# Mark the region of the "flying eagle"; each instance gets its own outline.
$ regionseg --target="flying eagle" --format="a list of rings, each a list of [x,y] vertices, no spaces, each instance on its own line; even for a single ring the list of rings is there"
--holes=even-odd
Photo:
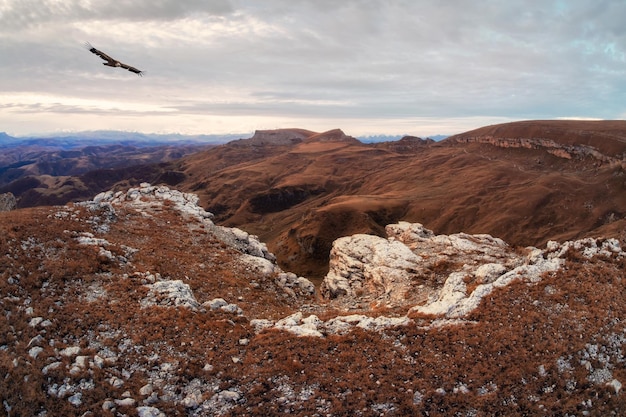
[[[89,43],[85,43],[86,48],[91,52],[106,61],[102,65],[113,67],[118,67],[126,69],[142,77],[144,72],[136,68],[123,63],[115,59],[95,48]]]

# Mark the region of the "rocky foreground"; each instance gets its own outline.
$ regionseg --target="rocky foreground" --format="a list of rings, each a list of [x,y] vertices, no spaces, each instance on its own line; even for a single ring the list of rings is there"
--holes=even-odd
[[[585,239],[563,243],[549,242],[546,248],[515,248],[490,235],[436,235],[419,223],[400,223],[387,226],[387,238],[368,235],[347,236],[334,242],[329,271],[319,290],[306,278],[281,270],[263,242],[241,230],[216,226],[195,195],[145,184],[124,192],[106,192],[85,203],[0,213],[0,272],[0,399],[5,415],[67,416],[72,415],[206,416],[286,414],[316,416],[357,415],[625,415],[626,405],[622,384],[626,382],[626,310],[624,306],[626,255],[616,239]]]

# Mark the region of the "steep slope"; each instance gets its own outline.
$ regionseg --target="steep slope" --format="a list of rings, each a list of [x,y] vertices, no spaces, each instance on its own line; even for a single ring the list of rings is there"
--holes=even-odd
[[[625,276],[626,256],[616,239],[590,239],[516,251],[501,240],[487,235],[436,235],[421,225],[404,223],[388,227],[388,239],[363,235],[336,242],[331,268],[336,279],[342,268],[352,268],[346,293],[337,292],[331,302],[311,295],[311,282],[279,269],[263,243],[243,231],[216,226],[194,195],[145,184],[137,188],[101,194],[86,203],[2,212],[0,218],[0,406],[6,415],[255,416],[286,414],[297,416],[512,415],[623,415],[626,411],[622,388],[626,380]],[[434,297],[415,297],[426,285],[434,292]],[[419,279],[390,281],[407,273]],[[417,264],[407,269],[405,263],[410,255]]]

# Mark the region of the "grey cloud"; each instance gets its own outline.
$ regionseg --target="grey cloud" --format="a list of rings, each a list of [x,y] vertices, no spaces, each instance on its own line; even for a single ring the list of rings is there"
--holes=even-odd
[[[136,21],[156,19],[161,20],[171,20],[180,18],[194,13],[225,14],[232,11],[230,0],[125,0],[88,2],[79,0],[64,0],[60,1],[44,0],[6,0],[0,11],[0,22],[4,29],[18,30],[34,26],[55,23],[67,23],[82,20],[132,20]]]
[[[172,0],[105,2],[10,0],[0,7],[3,39],[0,43],[0,91],[36,91],[97,99],[113,97],[121,88],[127,100],[162,104],[177,109],[181,115],[190,114],[344,117],[437,117],[486,116],[517,118],[548,118],[562,116],[617,117],[624,114],[626,98],[626,26],[621,22],[626,14],[626,1],[490,0],[475,2],[460,0],[232,0],[228,1]],[[116,57],[148,72],[143,80],[102,66],[100,60],[81,49],[80,44],[87,40]],[[10,34],[4,20],[26,30]]]

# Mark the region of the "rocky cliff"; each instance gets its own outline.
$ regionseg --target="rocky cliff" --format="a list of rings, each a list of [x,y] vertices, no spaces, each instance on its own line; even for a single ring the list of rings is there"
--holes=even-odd
[[[504,148],[540,149],[560,158],[568,159],[577,158],[590,158],[600,162],[626,163],[626,122],[618,120],[612,121],[605,121],[545,120],[543,121],[524,121],[488,126],[453,136],[447,139],[449,142],[464,143],[482,143]]]

